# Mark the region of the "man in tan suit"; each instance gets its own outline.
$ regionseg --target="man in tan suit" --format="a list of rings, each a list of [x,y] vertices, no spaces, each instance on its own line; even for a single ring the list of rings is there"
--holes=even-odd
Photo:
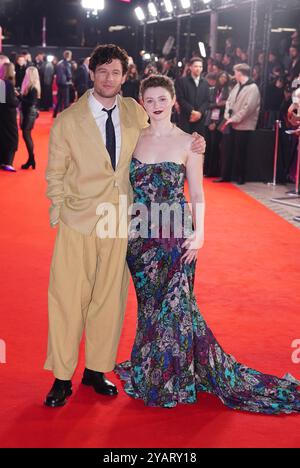
[[[99,238],[95,232],[100,216],[96,214],[99,203],[111,203],[118,212],[120,195],[132,198],[129,180],[129,167],[132,155],[142,129],[148,125],[148,117],[143,108],[132,99],[119,96],[120,89],[125,80],[128,67],[128,57],[125,51],[114,45],[103,45],[96,48],[91,57],[89,66],[94,89],[84,94],[78,101],[59,116],[51,129],[48,165],[46,175],[48,186],[47,195],[52,203],[50,210],[50,222],[53,227],[58,225],[58,229],[50,272],[48,300],[49,312],[49,328],[48,351],[44,368],[53,372],[55,381],[45,400],[46,405],[52,407],[65,405],[67,397],[72,394],[72,377],[77,365],[79,347],[83,332],[85,331],[85,352],[86,366],[82,383],[93,387],[96,392],[105,395],[117,395],[117,388],[105,378],[104,372],[113,371],[125,311],[129,274],[126,262],[127,238]],[[200,136],[194,146],[195,151],[203,152],[203,140]]]

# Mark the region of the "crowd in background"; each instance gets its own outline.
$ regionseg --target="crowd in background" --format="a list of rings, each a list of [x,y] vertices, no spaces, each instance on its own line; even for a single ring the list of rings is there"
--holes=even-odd
[[[19,109],[19,123],[28,153],[28,161],[22,165],[22,169],[35,168],[34,144],[32,137],[32,132],[35,121],[39,114],[38,108],[38,104],[41,97],[41,87],[39,73],[37,67],[30,61],[26,62],[25,56],[17,59],[19,63],[13,64],[6,56],[0,55],[0,166],[2,170],[9,172],[16,172],[13,165],[15,154],[18,148],[19,138],[17,119],[17,109]]]
[[[177,93],[177,101],[174,107],[173,119],[180,127],[189,132],[196,131],[206,137],[207,145],[205,164],[205,175],[227,180],[222,171],[222,162],[229,138],[229,126],[222,126],[226,109],[231,94],[238,84],[236,99],[241,99],[240,88],[244,90],[247,81],[248,89],[266,90],[265,99],[259,105],[259,114],[255,122],[255,127],[272,128],[277,118],[283,122],[283,130],[290,127],[287,117],[287,111],[292,102],[293,84],[300,74],[300,47],[299,32],[294,32],[284,47],[270,51],[266,58],[262,52],[257,51],[255,65],[250,72],[247,52],[233,42],[232,38],[227,39],[222,53],[218,51],[214,57],[203,60],[195,54],[187,63],[152,55],[145,60],[142,54],[138,67],[131,59],[126,81],[122,89],[123,96],[135,98],[139,102],[139,89],[141,80],[151,74],[162,74],[174,79]],[[54,118],[93,86],[89,74],[89,57],[83,58],[77,62],[72,59],[72,51],[66,50],[61,58],[47,57],[42,52],[33,57],[26,49],[19,54],[13,52],[10,57],[0,56],[0,81],[5,88],[6,104],[0,105],[0,162],[2,170],[14,172],[13,161],[18,145],[17,108],[20,112],[20,126],[28,152],[28,160],[21,168],[35,168],[35,160],[32,130],[40,111],[51,111]],[[286,157],[286,181],[294,179],[297,142],[296,137],[287,136],[283,138]],[[247,79],[240,82],[237,78],[240,72]],[[241,71],[236,72],[236,66],[245,64]],[[267,60],[267,75],[265,75],[265,60]],[[249,128],[242,125],[242,130],[247,132]],[[227,120],[231,118],[230,114],[227,109]],[[267,83],[263,83],[264,77],[268,78]],[[237,126],[233,121],[231,127]],[[200,69],[194,73],[195,67]]]

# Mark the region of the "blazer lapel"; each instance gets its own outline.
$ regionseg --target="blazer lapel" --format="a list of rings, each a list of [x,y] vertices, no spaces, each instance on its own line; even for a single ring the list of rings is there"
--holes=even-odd
[[[110,156],[105,145],[100,131],[97,125],[89,107],[88,100],[88,92],[81,98],[83,102],[80,102],[79,110],[78,115],[78,120],[82,130],[84,133],[88,142],[93,142],[95,151],[99,156],[99,153],[103,154],[111,166],[111,161]]]
[[[118,94],[118,103],[120,119],[121,135],[121,145],[120,156],[119,161],[117,167],[118,167],[121,162],[121,160],[127,153],[128,146],[129,140],[129,135],[128,128],[130,128],[130,122],[128,114],[126,109],[124,105],[122,97]]]
[[[89,107],[88,100],[88,91],[78,102],[78,121],[84,134],[86,139],[89,143],[92,142],[95,149],[95,153],[99,158],[99,153],[104,155],[110,166],[113,172],[110,156],[106,148],[102,136]],[[116,168],[116,172],[123,159],[127,156],[130,149],[131,139],[131,129],[132,125],[130,121],[130,116],[121,96],[117,95],[117,102],[119,110],[121,135],[121,147],[119,160]]]

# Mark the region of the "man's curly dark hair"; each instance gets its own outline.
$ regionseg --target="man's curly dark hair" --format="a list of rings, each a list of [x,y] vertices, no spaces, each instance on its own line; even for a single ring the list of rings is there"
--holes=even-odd
[[[112,60],[117,59],[121,61],[124,76],[128,71],[129,59],[127,52],[125,50],[114,44],[103,44],[105,45],[100,45],[95,48],[90,58],[89,65],[89,69],[95,72],[98,65],[108,64],[112,62]]]

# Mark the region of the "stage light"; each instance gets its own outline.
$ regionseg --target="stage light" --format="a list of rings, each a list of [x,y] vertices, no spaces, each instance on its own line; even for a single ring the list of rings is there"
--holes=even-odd
[[[204,58],[206,58],[206,51],[205,46],[203,42],[199,42],[198,44],[201,56]]]
[[[149,2],[148,4],[148,8],[149,12],[152,17],[157,17],[158,15],[157,9],[154,3],[155,2]]]
[[[135,13],[139,21],[144,21],[145,19],[145,15],[143,9],[140,7],[136,7],[135,9]]]
[[[88,10],[93,10],[93,12],[97,12],[99,10],[103,10],[105,6],[105,4],[104,0],[82,0],[82,7]]]
[[[47,62],[49,63],[53,62],[54,58],[54,56],[52,55],[48,55],[47,58]]]
[[[224,26],[218,26],[217,29],[223,31],[228,31],[234,29],[230,26],[226,25]]]
[[[181,5],[183,9],[187,9],[191,7],[191,1],[189,0],[181,0]]]
[[[178,67],[181,68],[182,68],[183,64],[180,60],[178,63]]]
[[[116,25],[114,26],[110,26],[108,30],[110,32],[122,31],[123,30],[127,28],[127,26],[121,25]]]
[[[172,13],[174,9],[173,6],[172,1],[170,0],[164,0],[164,4],[167,12],[170,13]]]
[[[281,33],[282,32],[296,32],[296,29],[294,28],[289,28],[279,27],[275,29],[271,29],[271,32]]]

